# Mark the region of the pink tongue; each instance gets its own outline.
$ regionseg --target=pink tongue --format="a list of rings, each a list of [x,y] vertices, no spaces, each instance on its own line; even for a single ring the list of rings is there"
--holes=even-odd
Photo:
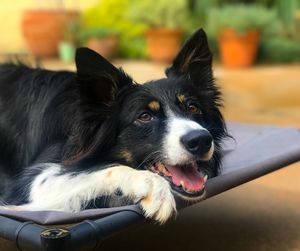
[[[166,166],[166,167],[171,174],[172,176],[172,181],[176,186],[180,186],[183,180],[185,189],[192,191],[198,191],[203,189],[204,185],[204,180],[201,174],[198,172],[196,167],[194,166],[179,167],[175,166]]]

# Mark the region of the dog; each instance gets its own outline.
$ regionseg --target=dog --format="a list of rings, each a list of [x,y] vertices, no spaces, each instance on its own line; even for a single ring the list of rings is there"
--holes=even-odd
[[[138,203],[146,216],[164,224],[176,211],[175,196],[187,202],[199,201],[204,195],[206,180],[217,175],[221,164],[221,143],[226,134],[226,127],[220,110],[221,104],[221,94],[214,82],[212,70],[212,57],[205,32],[199,28],[184,45],[166,72],[166,78],[138,84],[120,68],[116,68],[100,55],[87,48],[78,48],[76,54],[76,72],[35,69],[23,64],[6,63],[0,66],[0,167],[2,208],[13,210],[57,210],[75,212],[88,208],[117,206]]]

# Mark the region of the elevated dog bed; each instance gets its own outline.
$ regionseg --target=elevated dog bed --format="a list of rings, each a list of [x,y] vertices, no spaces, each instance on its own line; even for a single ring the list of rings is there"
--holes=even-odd
[[[144,218],[137,205],[123,207],[104,209],[92,209],[83,211],[79,213],[69,213],[49,211],[37,212],[16,212],[0,210],[0,237],[14,242],[17,247],[22,250],[70,250],[74,251],[84,248],[84,250],[94,250],[102,240],[137,223],[142,222]],[[236,124],[229,124],[229,130],[235,140],[230,139],[225,143],[224,150],[224,163],[221,175],[208,181],[206,187],[206,199],[259,177],[300,160],[300,131],[293,128],[282,128],[266,126],[260,126]]]

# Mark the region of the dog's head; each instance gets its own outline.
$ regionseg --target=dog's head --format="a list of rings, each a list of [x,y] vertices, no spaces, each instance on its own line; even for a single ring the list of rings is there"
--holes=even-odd
[[[89,151],[94,158],[104,159],[108,162],[114,162],[128,165],[138,169],[147,169],[165,177],[170,183],[174,191],[186,199],[192,199],[199,198],[203,193],[203,189],[207,178],[216,175],[219,167],[220,153],[220,141],[226,132],[222,116],[219,110],[220,102],[220,93],[214,84],[212,70],[212,57],[204,31],[200,29],[187,41],[171,65],[166,71],[166,78],[147,82],[142,85],[137,84],[121,70],[116,68],[99,55],[86,48],[78,49],[76,57],[77,73],[82,91],[87,94],[88,102],[92,102],[94,107],[99,106],[99,126],[95,125],[93,139],[91,144],[93,149]]]

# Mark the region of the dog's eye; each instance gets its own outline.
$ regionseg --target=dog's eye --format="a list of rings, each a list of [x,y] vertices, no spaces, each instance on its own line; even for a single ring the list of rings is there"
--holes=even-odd
[[[201,112],[197,104],[192,103],[188,104],[187,109],[187,110],[192,113],[196,113],[201,114]]]
[[[139,115],[138,120],[145,123],[146,122],[150,122],[153,118],[152,114],[151,114],[148,112],[143,112],[143,113]]]

